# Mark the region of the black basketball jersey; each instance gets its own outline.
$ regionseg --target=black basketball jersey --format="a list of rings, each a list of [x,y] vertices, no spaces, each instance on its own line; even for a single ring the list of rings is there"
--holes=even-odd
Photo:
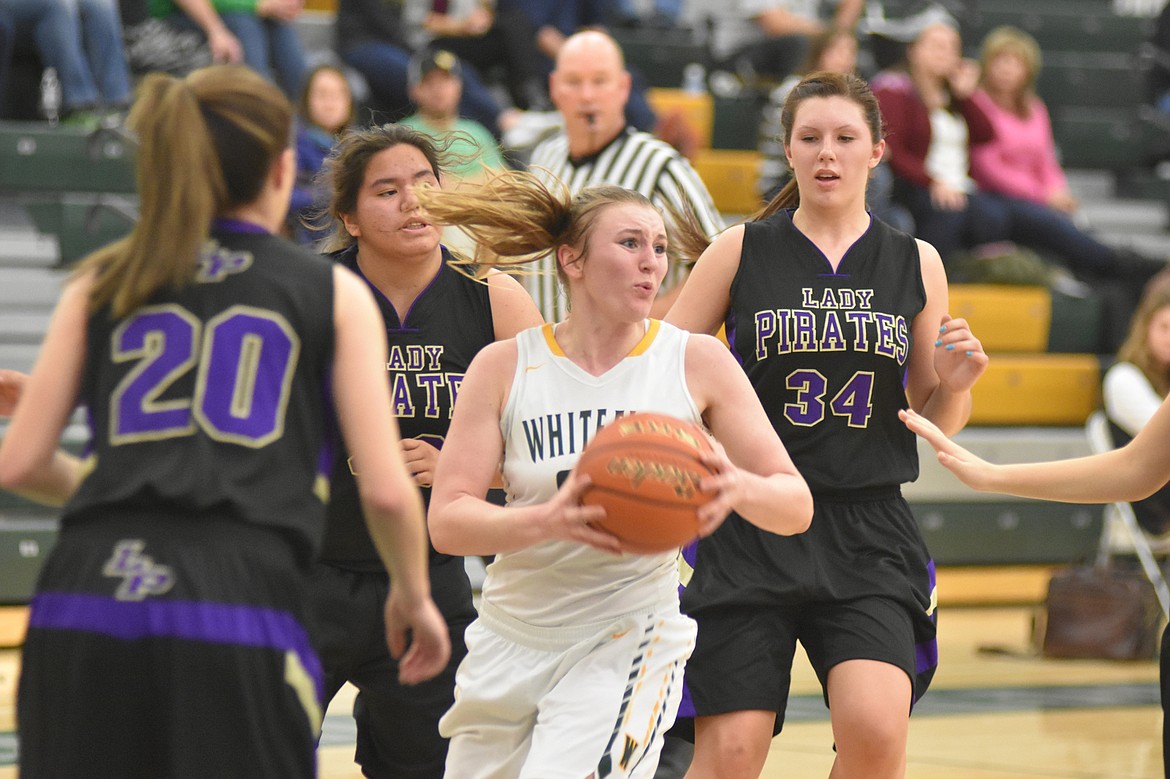
[[[915,439],[895,414],[907,405],[905,385],[913,319],[922,309],[926,300],[915,239],[873,218],[869,229],[847,250],[835,273],[823,253],[793,225],[791,209],[746,225],[740,266],[731,286],[731,304],[726,325],[729,340],[794,463],[815,493],[837,492],[900,484],[917,478],[918,466]]]
[[[449,266],[451,256],[444,246],[440,270],[400,320],[398,313],[382,293],[370,284],[383,316],[389,343],[389,359],[386,368],[393,408],[403,438],[419,438],[440,449],[446,436],[458,390],[471,360],[483,347],[494,341],[494,326],[487,284],[470,278]],[[332,470],[332,489],[322,561],[355,570],[382,571],[380,559],[366,528],[355,481],[344,449],[340,449]],[[336,254],[336,260],[361,275],[357,262],[356,246]],[[429,504],[430,488],[422,488],[423,500]],[[432,559],[447,558],[431,549]]]
[[[260,229],[244,227],[215,231],[201,255],[196,280],[181,289],[159,291],[129,316],[113,320],[108,305],[91,316],[87,325],[87,352],[81,390],[91,434],[89,472],[65,509],[64,524],[91,515],[130,512],[140,509],[198,515],[205,513],[285,529],[307,563],[320,545],[328,488],[324,468],[332,458],[332,403],[327,384],[334,352],[333,267],[322,259]]]

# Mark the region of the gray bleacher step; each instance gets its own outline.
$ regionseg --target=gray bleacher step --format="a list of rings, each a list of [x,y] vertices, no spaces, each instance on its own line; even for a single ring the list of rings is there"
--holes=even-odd
[[[1081,210],[1094,230],[1104,233],[1116,232],[1125,233],[1165,233],[1167,226],[1167,209],[1165,203],[1157,200],[1112,198],[1105,200],[1082,201]]]
[[[1164,259],[1170,259],[1170,232],[1153,235],[1134,234],[1128,235],[1109,235],[1103,236],[1102,240],[1111,245],[1128,247],[1148,257]]]
[[[1083,202],[1094,201],[1107,201],[1115,197],[1115,177],[1111,172],[1102,170],[1084,169],[1068,169],[1066,173],[1069,190]]]
[[[0,311],[0,343],[8,343],[39,344],[42,340],[50,319],[50,311],[17,311],[5,309]]]
[[[0,368],[21,371],[27,373],[31,371],[39,351],[39,344],[15,343],[0,343]]]
[[[20,266],[37,267],[48,267],[56,263],[58,258],[58,246],[55,238],[41,233],[37,230],[31,216],[23,205],[8,197],[0,197],[0,267]]]
[[[55,237],[42,234],[34,230],[10,230],[0,228],[0,274],[4,267],[52,268],[59,263],[59,246]]]
[[[23,310],[52,309],[58,299],[64,282],[68,275],[68,270],[56,268],[24,267],[0,267],[0,308],[7,310],[14,308]]]

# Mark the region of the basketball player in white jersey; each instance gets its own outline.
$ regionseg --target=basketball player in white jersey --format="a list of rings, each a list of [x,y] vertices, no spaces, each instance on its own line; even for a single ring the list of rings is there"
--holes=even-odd
[[[647,318],[667,266],[667,236],[662,215],[643,195],[615,186],[589,187],[572,198],[554,193],[530,174],[511,172],[492,179],[482,190],[422,193],[423,206],[436,222],[460,225],[477,239],[479,268],[528,260],[552,250],[572,308],[566,319],[484,347],[467,372],[436,473],[429,519],[434,546],[450,554],[496,555],[484,584],[479,619],[466,630],[469,653],[456,674],[456,703],[439,724],[451,740],[446,775],[469,779],[480,777],[652,777],[679,699],[683,666],[693,646],[694,624],[679,613],[677,551],[650,555],[624,553],[617,538],[593,526],[605,509],[579,505],[586,480],[572,472],[581,451],[599,427],[625,412],[657,411],[704,424],[721,444],[707,460],[714,473],[702,486],[714,499],[700,511],[701,533],[710,534],[733,509],[768,531],[793,535],[808,527],[812,499],[740,369],[721,342]],[[504,508],[483,499],[501,464],[509,498]]]

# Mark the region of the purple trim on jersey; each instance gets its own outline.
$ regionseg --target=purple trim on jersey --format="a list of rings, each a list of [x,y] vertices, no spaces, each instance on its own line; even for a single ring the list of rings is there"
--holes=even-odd
[[[694,718],[696,714],[693,701],[687,684],[686,683],[684,670],[680,704],[677,714],[677,718]],[[693,570],[697,560],[697,552],[699,541],[695,540],[683,547],[680,553],[683,559]],[[679,588],[680,598],[685,587],[680,583]]]
[[[937,638],[929,641],[916,645],[916,671],[918,675],[933,671],[938,665],[939,659]],[[936,589],[936,564],[932,559],[928,561],[927,568],[931,593]],[[937,611],[931,617],[937,623]]]
[[[735,346],[737,330],[735,324],[736,318],[733,310],[729,308],[725,317],[724,326],[724,334],[729,346],[730,352],[742,369],[744,363],[743,356],[739,354]]]
[[[421,329],[407,327],[406,324],[414,307],[437,282],[449,257],[449,250],[440,244],[441,260],[439,269],[428,283],[419,293],[408,308],[405,315],[400,315],[387,296],[365,276],[357,262],[357,249],[355,244],[352,248],[354,260],[353,268],[379,298],[383,299],[398,318],[398,327],[391,327],[387,325],[387,334],[400,334],[417,333]]]
[[[263,648],[295,652],[315,684],[319,700],[323,690],[323,673],[320,661],[312,647],[305,629],[291,614],[281,610],[247,605],[171,600],[118,601],[110,596],[46,592],[36,595],[31,602],[29,628],[53,630],[71,630],[95,633],[126,641],[158,637]]]
[[[440,265],[437,271],[429,282],[419,293],[412,302],[405,315],[400,319],[399,324],[401,329],[395,332],[418,332],[419,328],[408,328],[407,323],[414,308],[417,303],[424,298],[437,282],[447,262],[447,256],[445,248],[440,244]]]
[[[270,234],[269,230],[258,224],[241,220],[226,218],[215,218],[211,226],[213,230],[224,232],[239,233],[264,234]]]
[[[90,456],[93,452],[95,448],[96,434],[95,435],[96,427],[92,411],[88,404],[83,404],[82,409],[84,420],[84,424],[88,432],[88,437],[82,448],[81,458],[84,459]]]

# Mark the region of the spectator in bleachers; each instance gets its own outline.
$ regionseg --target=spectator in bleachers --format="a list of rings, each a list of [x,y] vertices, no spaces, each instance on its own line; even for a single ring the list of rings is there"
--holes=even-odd
[[[812,38],[807,61],[798,73],[791,75],[769,93],[768,101],[761,112],[759,149],[761,157],[757,186],[763,203],[769,202],[792,177],[783,143],[781,117],[784,103],[789,93],[804,75],[818,71],[857,74],[859,42],[853,30],[831,29]],[[904,207],[893,202],[891,197],[892,177],[888,164],[883,161],[872,171],[867,191],[867,206],[875,216],[904,232],[913,233],[913,219]]]
[[[611,23],[617,26],[626,27],[640,27],[663,30],[670,29],[678,25],[682,12],[683,0],[652,0],[650,13],[646,14],[639,11],[634,0],[614,0],[611,12]]]
[[[1102,391],[1103,400],[1115,446],[1124,446],[1143,428],[1170,392],[1170,272],[1163,272],[1151,280],[1134,315],[1128,335],[1117,355],[1118,360],[1105,374]],[[1150,534],[1161,535],[1170,530],[1170,483],[1147,498],[1132,502],[1135,515],[1142,528]]]
[[[872,86],[887,124],[887,153],[894,176],[894,200],[907,207],[914,220],[916,236],[934,245],[946,262],[953,259],[960,252],[980,245],[1008,240],[1010,219],[1005,206],[989,195],[978,191],[969,170],[971,148],[993,140],[995,131],[987,115],[971,97],[978,83],[979,65],[962,57],[959,33],[953,19],[936,16],[920,30],[906,50],[904,69],[890,69],[875,75]]]
[[[1132,304],[1151,275],[1167,266],[1165,262],[1147,258],[1130,249],[1120,249],[1106,245],[1079,227],[1073,218],[1078,203],[1068,189],[1066,177],[1057,158],[1055,143],[1046,106],[1034,90],[1041,63],[1041,50],[1035,38],[1016,27],[1006,26],[993,29],[982,43],[980,88],[970,98],[990,121],[995,137],[971,148],[971,176],[981,190],[1007,210],[1010,221],[1009,239],[1055,260],[1091,282],[1116,281],[1128,288],[1130,305],[1122,315],[1122,322],[1127,321]]]
[[[570,36],[561,47],[550,83],[550,95],[564,121],[564,130],[540,143],[533,151],[530,163],[535,173],[546,183],[562,182],[574,193],[591,184],[611,183],[638,191],[660,208],[689,209],[696,217],[703,232],[712,237],[724,227],[704,183],[686,159],[671,145],[628,124],[624,110],[630,92],[631,76],[625,68],[622,50],[610,35],[597,30],[587,30]],[[547,321],[558,321],[565,313],[548,256],[536,264],[545,272],[526,276],[524,280]],[[655,315],[664,314],[677,290],[666,289],[652,308]],[[684,269],[673,263],[664,285],[678,285]]]
[[[322,237],[327,225],[313,227],[327,217],[326,211],[330,198],[328,186],[318,180],[321,169],[341,134],[353,126],[355,115],[353,94],[345,73],[334,64],[323,64],[314,68],[307,76],[297,106],[296,135],[297,176],[291,195],[288,223],[292,237],[300,244],[309,244]]]
[[[553,70],[560,50],[568,37],[579,31],[595,29],[604,31],[610,18],[609,0],[496,0],[500,12],[516,10],[524,14],[536,32],[536,43],[541,56],[539,61],[542,75],[549,76]],[[654,132],[658,124],[658,118],[650,104],[646,94],[648,82],[635,68],[629,71],[631,79],[630,93],[626,102],[625,113],[627,123],[644,132]]]
[[[694,0],[687,9],[686,17],[693,22],[710,19],[712,36],[711,44],[717,68],[734,73],[745,86],[774,85],[799,69],[806,60],[812,38],[831,29],[854,31],[865,4],[863,0],[731,0]]]
[[[491,171],[498,171],[508,167],[497,141],[482,124],[459,115],[458,109],[462,88],[462,68],[460,60],[451,52],[441,49],[428,48],[412,57],[409,70],[411,98],[418,111],[402,120],[401,124],[414,128],[434,140],[438,148],[443,149],[448,160],[443,173],[443,186],[454,189],[462,182],[483,181]],[[458,227],[446,226],[442,232],[443,244],[468,256],[474,255],[475,242]]]
[[[230,31],[209,0],[175,0],[176,5],[199,29],[193,30],[184,25],[180,28],[167,19],[154,18],[150,13],[150,0],[120,0],[124,45],[131,70],[136,76],[161,70],[179,78],[200,67],[216,64],[239,63],[243,61],[243,48],[238,38]]]
[[[374,105],[388,120],[397,121],[412,112],[409,92],[408,67],[413,52],[408,21],[404,17],[405,3],[379,0],[340,0],[337,18],[337,37],[342,59],[361,74],[368,84]],[[460,104],[460,114],[483,124],[496,138],[524,122],[524,112],[514,107],[501,105],[477,73],[466,67],[463,72],[463,92]]]
[[[303,0],[211,0],[211,4],[221,20],[242,46],[244,63],[255,71],[274,80],[291,100],[300,93],[307,68],[307,61],[294,22],[303,10]],[[200,19],[191,15],[185,4],[181,4],[176,0],[150,0],[151,16],[168,20],[181,29],[205,29]]]
[[[56,69],[62,92],[61,116],[66,121],[82,124],[96,124],[104,114],[125,112],[132,100],[131,78],[123,47],[121,21],[116,0],[5,0],[4,6],[13,23],[15,39],[31,38],[43,65]]]
[[[544,111],[551,110],[535,40],[535,31],[527,16],[517,9],[499,9],[481,0],[408,0],[407,8],[417,7],[417,11],[407,13],[413,32],[411,43],[417,51],[428,47],[452,51],[467,65],[474,67],[483,77],[489,77],[493,68],[502,70],[506,87],[513,105],[523,110]]]
[[[501,170],[507,166],[497,142],[482,124],[460,116],[458,110],[462,87],[462,64],[453,52],[438,48],[429,48],[412,57],[409,68],[410,96],[418,111],[403,119],[402,124],[412,127],[438,142],[451,156],[452,160],[444,174],[461,181],[481,179],[492,170]]]

